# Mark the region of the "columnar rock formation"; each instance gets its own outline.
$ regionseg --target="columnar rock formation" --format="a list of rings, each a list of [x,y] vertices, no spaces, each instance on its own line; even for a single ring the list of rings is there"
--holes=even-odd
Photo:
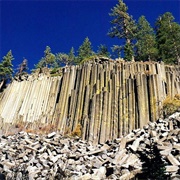
[[[168,95],[172,97],[176,94],[180,94],[180,67],[165,66],[164,64],[156,63],[151,63],[133,62],[126,63],[122,61],[115,61],[103,59],[90,62],[77,66],[66,67],[62,69],[62,73],[58,76],[52,77],[47,73],[40,73],[37,75],[30,75],[27,80],[19,82],[14,80],[0,95],[0,113],[1,127],[8,123],[15,124],[18,122],[26,122],[29,124],[51,124],[55,125],[56,129],[62,134],[69,132],[75,131],[77,127],[81,127],[82,138],[96,144],[98,142],[104,142],[109,139],[114,139],[128,133],[133,129],[141,128],[150,121],[154,121],[160,117],[162,113],[162,102]]]

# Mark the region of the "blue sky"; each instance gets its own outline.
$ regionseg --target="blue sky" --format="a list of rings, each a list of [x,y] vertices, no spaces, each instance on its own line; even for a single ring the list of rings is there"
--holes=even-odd
[[[37,0],[25,1],[27,0],[0,0],[0,59],[11,49],[15,59],[13,63],[15,68],[21,63],[24,57],[28,59],[28,65],[31,70],[42,56],[46,46],[50,46],[53,53],[62,52],[68,53],[72,46],[73,46],[76,52],[79,47],[88,35],[92,45],[95,52],[100,44],[106,44],[109,48],[116,44],[120,44],[121,40],[114,38],[110,38],[107,33],[111,26],[110,22],[111,18],[108,14],[111,12],[111,8],[117,4],[119,0],[68,0],[64,1],[58,0],[51,1]],[[127,10],[134,18],[136,22],[141,15],[145,15],[148,21],[154,26],[154,23],[158,16],[168,11],[172,13],[176,22],[180,23],[180,0],[124,0],[129,9]]]

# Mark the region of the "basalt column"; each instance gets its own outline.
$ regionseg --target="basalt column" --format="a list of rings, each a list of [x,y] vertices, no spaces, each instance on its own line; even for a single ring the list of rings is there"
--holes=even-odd
[[[62,134],[66,134],[71,135],[80,129],[83,140],[87,140],[95,144],[120,137],[130,132],[134,129],[141,128],[150,121],[154,121],[161,117],[163,101],[168,96],[173,99],[176,94],[180,94],[180,66],[167,66],[162,63],[150,62],[125,62],[121,60],[116,61],[107,59],[90,61],[80,65],[61,68],[59,76],[51,77],[50,73],[38,73],[29,75],[28,79],[20,82],[14,80],[0,95],[0,128],[5,124],[12,124],[25,123],[25,126],[31,124],[35,127],[39,127],[40,124],[47,125],[51,124]]]

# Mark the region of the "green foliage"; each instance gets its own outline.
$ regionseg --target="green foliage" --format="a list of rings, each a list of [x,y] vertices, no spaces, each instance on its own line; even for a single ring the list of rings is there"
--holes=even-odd
[[[121,52],[123,48],[123,46],[115,45],[113,45],[112,50],[112,51],[115,55],[116,56],[119,58],[121,57]]]
[[[56,56],[56,60],[60,67],[61,62],[62,63],[63,63],[67,65],[69,64],[69,56],[67,54],[63,53],[57,53]]]
[[[50,71],[51,77],[52,77],[62,76],[62,69],[59,67],[53,67],[55,68],[51,68]]]
[[[109,15],[113,17],[113,21],[112,19],[111,23],[113,25],[108,34],[111,38],[116,37],[120,39],[125,39],[126,41],[124,48],[124,52],[126,59],[130,60],[129,59],[130,56],[133,56],[132,49],[133,51],[133,41],[135,40],[136,30],[136,26],[135,22],[131,16],[127,13],[128,8],[124,2],[122,1],[124,0],[119,0],[119,3],[112,9],[110,10],[112,11]],[[132,57],[131,58],[132,60]]]
[[[159,17],[156,22],[156,36],[159,53],[159,58],[161,58],[165,63],[172,64],[179,63],[180,65],[180,25],[174,22],[174,18],[172,14],[170,12],[166,12],[166,13],[160,16]]]
[[[92,54],[93,56],[93,52],[92,48],[91,43],[88,37],[86,37],[82,45],[79,47],[78,52],[78,56],[76,60],[77,65],[78,64],[85,58],[87,58],[91,56]]]
[[[82,64],[86,62],[94,60],[96,57],[97,59],[97,55],[92,55],[88,57],[83,59],[79,64]]]
[[[129,43],[125,43],[127,44],[124,46],[124,59],[127,61],[131,61],[133,56],[134,56],[133,46]]]
[[[142,174],[139,174],[137,175],[138,179],[143,179],[158,180],[162,180],[167,179],[166,170],[166,164],[162,159],[160,152],[158,149],[156,144],[154,143],[152,143],[148,148],[148,150],[142,151],[138,151],[138,152],[140,156],[141,161],[143,162],[142,167]]]
[[[46,48],[44,52],[44,57],[42,57],[40,61],[39,61],[37,65],[35,65],[36,70],[38,68],[48,67],[53,65],[55,61],[55,56],[52,52],[51,54],[51,48],[48,46],[46,46]]]
[[[145,16],[141,16],[138,21],[137,28],[137,33],[136,37],[137,41],[136,45],[137,51],[137,57],[135,57],[139,60],[145,61],[149,60],[153,60],[153,61],[157,60],[158,51],[156,45],[156,41],[155,34],[153,30],[150,26],[149,22],[146,20]]]
[[[69,61],[71,64],[74,63],[75,59],[75,57],[74,53],[75,55],[74,48],[72,47],[68,55],[69,57]]]
[[[14,59],[12,53],[11,49],[6,55],[7,56],[4,56],[0,64],[0,83],[3,81],[7,81],[11,79],[12,78],[13,70],[12,60]]]
[[[171,98],[169,95],[163,102],[163,112],[165,116],[171,115],[172,114],[178,111],[180,111],[180,94],[176,94],[174,98]]]
[[[35,69],[42,68],[46,66],[44,58],[40,58],[42,59],[35,65]],[[34,71],[34,70],[33,69],[33,71]]]
[[[57,53],[56,56],[56,63],[55,67],[59,67],[62,65],[60,64],[65,64],[67,66],[73,64],[75,61],[74,48],[72,47],[69,53],[70,54],[62,53]]]
[[[106,57],[110,57],[110,53],[108,51],[108,47],[105,45],[100,44],[102,45],[98,46],[98,48],[97,55]]]
[[[44,56],[46,67],[49,65],[52,65],[54,63],[55,59],[55,55],[52,53],[51,52],[51,48],[48,46],[46,46],[46,48],[44,52]]]
[[[109,15],[113,17],[113,21],[112,19],[111,23],[113,26],[110,30],[110,32],[108,33],[110,37],[125,38],[127,41],[127,39],[131,40],[134,39],[135,31],[136,28],[135,23],[132,17],[127,12],[128,8],[124,2],[122,1],[124,0],[119,0],[119,4],[115,4],[117,5],[110,10],[112,11]]]
[[[54,74],[58,72],[59,68],[54,67],[56,68],[51,69],[50,74]]]

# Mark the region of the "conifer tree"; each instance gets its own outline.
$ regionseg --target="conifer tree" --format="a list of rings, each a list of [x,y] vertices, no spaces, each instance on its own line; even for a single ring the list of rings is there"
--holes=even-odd
[[[106,57],[110,57],[110,53],[108,51],[108,47],[105,45],[102,44],[99,46],[98,47],[97,55]]]
[[[72,47],[68,55],[69,59],[69,63],[72,64],[74,63],[75,59],[75,52],[73,47]]]
[[[145,61],[150,60],[157,60],[157,57],[158,51],[156,47],[156,41],[155,34],[149,23],[146,19],[145,16],[141,16],[138,21],[137,26],[137,33],[136,37],[137,41],[136,45],[137,51],[137,55],[136,59]]]
[[[72,47],[69,53],[70,54],[62,53],[57,53],[56,56],[56,63],[55,61],[56,67],[59,67],[64,64],[67,66],[73,64],[75,61],[74,48]]]
[[[111,9],[112,12],[109,15],[113,17],[113,21],[112,19],[111,23],[113,25],[109,33],[108,33],[111,38],[116,37],[120,39],[125,39],[125,47],[124,45],[125,50],[124,52],[126,61],[127,60],[133,60],[134,53],[133,46],[133,42],[135,38],[136,31],[136,27],[135,22],[131,16],[127,13],[128,8],[124,2],[122,1],[124,0],[119,0],[119,2],[116,6]]]
[[[157,147],[157,144],[152,142],[148,148],[150,148],[145,150],[146,151],[137,151],[137,152],[140,156],[141,161],[143,162],[142,167],[142,173],[137,175],[138,178],[141,179],[145,179],[156,180],[154,179],[162,180],[167,179],[168,176],[166,174],[166,163],[162,158],[160,152]]]
[[[124,47],[124,59],[130,61],[130,60],[134,61],[134,55],[133,57],[134,52],[133,49],[132,44],[128,43],[126,43]]]
[[[160,16],[159,17],[156,22],[156,36],[159,53],[159,58],[161,58],[165,63],[169,63],[172,64],[176,63],[180,64],[180,26],[178,23],[174,22],[174,18],[172,14],[170,12],[166,12],[166,13]]]
[[[69,63],[69,58],[68,54],[64,53],[57,53],[56,56],[56,61],[59,67],[63,64],[68,65]]]
[[[11,80],[13,72],[13,68],[12,61],[14,59],[12,53],[11,49],[6,55],[7,56],[4,56],[0,64],[0,91],[2,87],[3,88],[8,81]]]
[[[123,46],[115,45],[113,45],[112,49],[111,47],[113,54],[114,52],[115,56],[117,56],[119,59],[121,56],[121,52],[123,48]]]
[[[40,61],[39,61],[37,65],[35,65],[36,68],[40,68],[52,66],[55,60],[55,56],[52,52],[51,54],[51,48],[48,46],[46,46],[46,48],[44,52],[44,57],[42,57]]]
[[[82,60],[91,56],[92,56],[93,52],[92,48],[91,43],[88,37],[86,37],[83,43],[79,48],[78,51],[78,55],[76,63],[79,64]]]

